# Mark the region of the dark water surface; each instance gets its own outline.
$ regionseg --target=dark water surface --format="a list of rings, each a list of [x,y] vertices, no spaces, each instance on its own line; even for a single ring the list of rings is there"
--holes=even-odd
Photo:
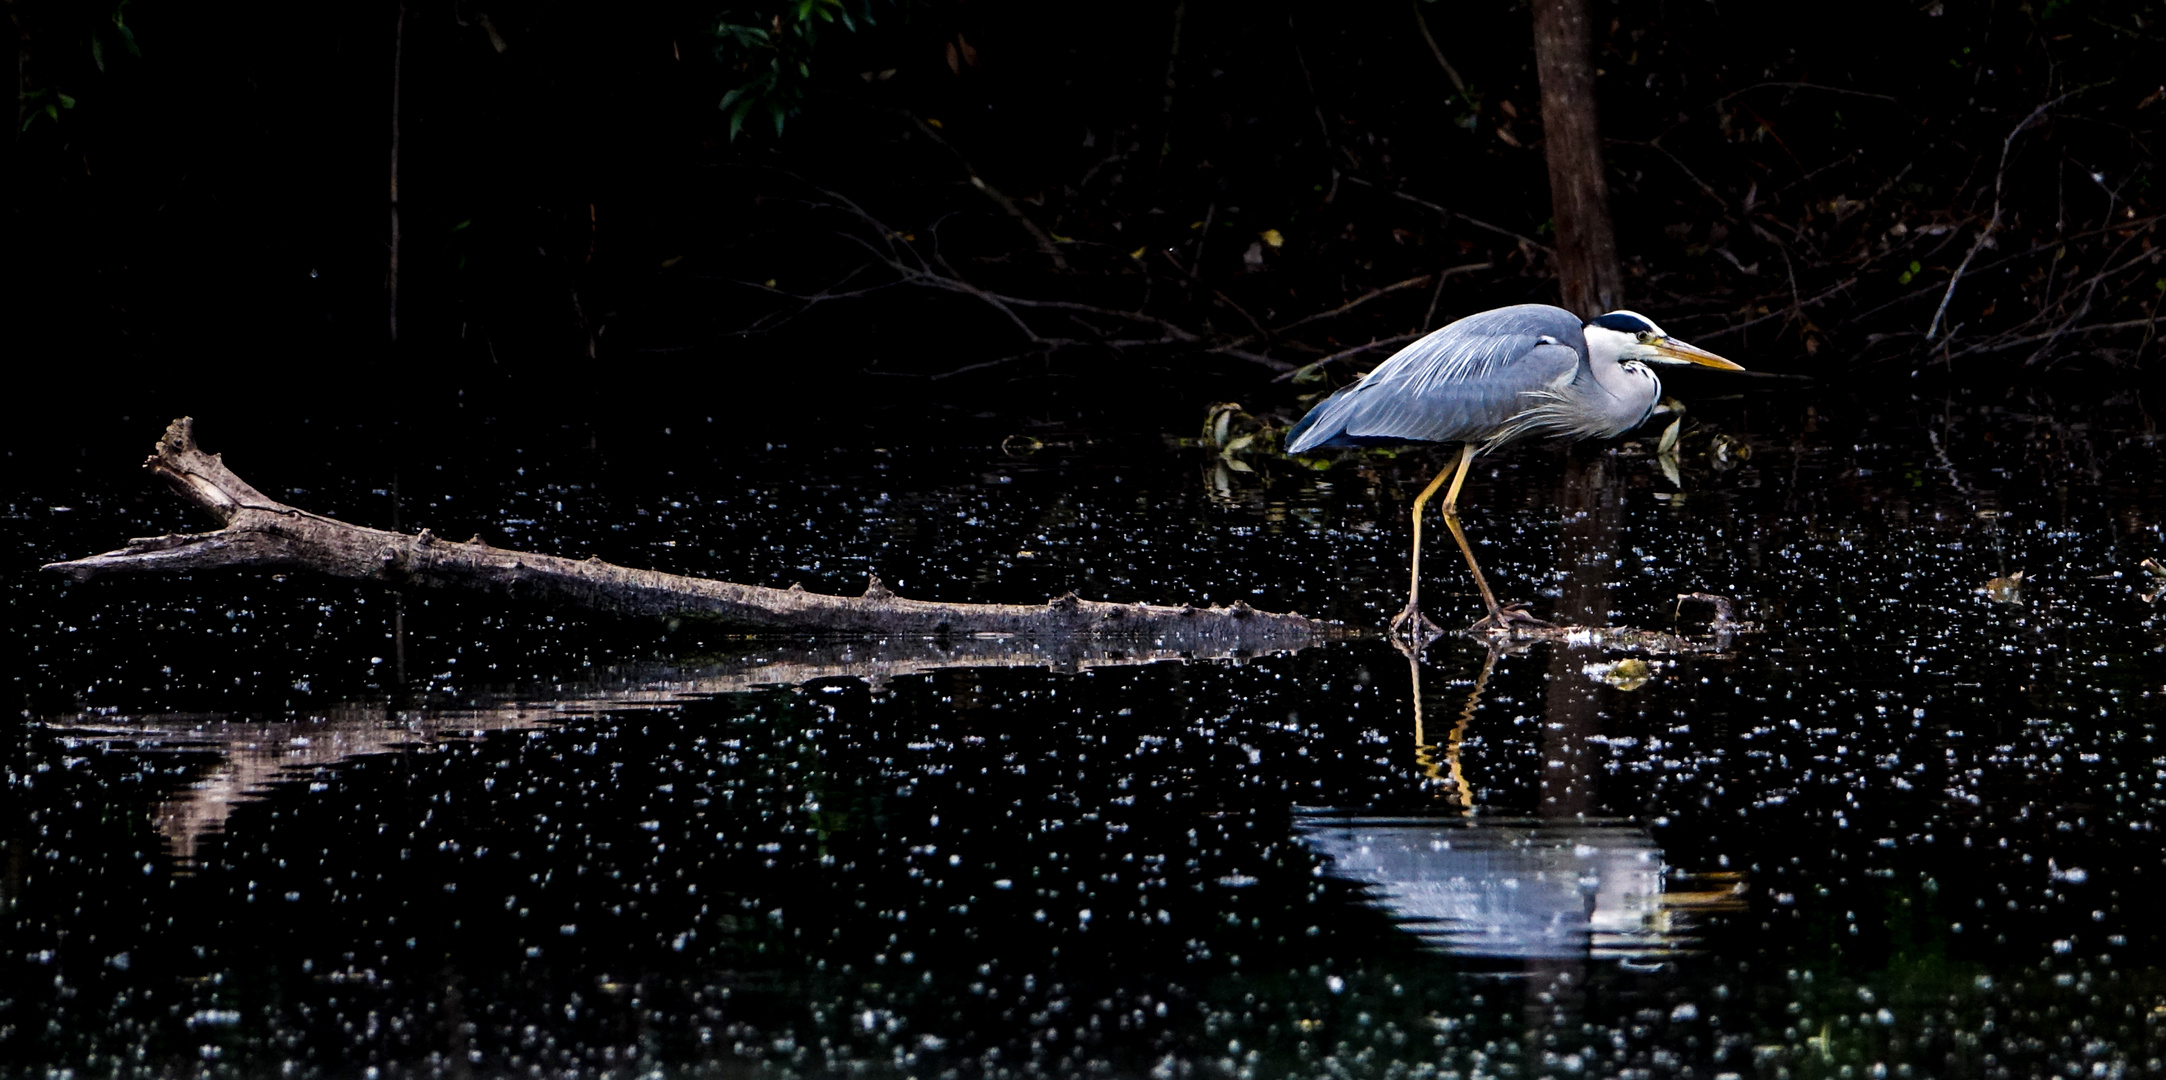
[[[1639,443],[1485,458],[1465,514],[1500,592],[1578,621],[1669,628],[1678,592],[1723,593],[1760,627],[1715,651],[1639,658],[1545,645],[1497,656],[1454,636],[1410,662],[1379,639],[1263,656],[1159,660],[1103,653],[1019,664],[1029,645],[762,641],[270,575],[70,587],[33,567],[196,523],[132,469],[165,418],[142,418],[124,447],[90,436],[10,453],[1,576],[23,719],[7,721],[0,842],[0,1073],[98,1075],[725,1074],[1508,1077],[2126,1077],[2166,1071],[2161,819],[2166,816],[2166,629],[2141,560],[2165,556],[2166,460],[2139,401],[2081,407],[2017,400],[1843,401],[1793,385],[1693,403],[1674,486]],[[751,582],[855,593],[871,571],[909,597],[1024,602],[1056,595],[1288,608],[1379,626],[1400,601],[1406,504],[1433,466],[1426,456],[1351,458],[1323,471],[1258,459],[1246,471],[1161,436],[997,427],[912,441],[907,430],[749,445],[682,418],[634,434],[491,423],[304,425],[264,432],[206,419],[202,440],[274,497],[350,520]],[[1456,626],[1478,611],[1442,530],[1433,530],[1427,607]]]

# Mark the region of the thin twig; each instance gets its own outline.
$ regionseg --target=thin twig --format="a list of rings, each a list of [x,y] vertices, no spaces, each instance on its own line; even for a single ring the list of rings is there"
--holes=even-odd
[[[2025,337],[1985,342],[1953,355],[1959,357],[1976,353],[1988,353],[1999,352],[2062,336],[2109,332],[2156,326],[2156,317],[2116,321],[2056,331]]]
[[[1682,159],[1660,144],[1659,137],[1653,140],[1641,141],[1612,138],[1603,140],[1609,145],[1641,147],[1654,150],[1670,161],[1703,194],[1723,209],[1725,216],[1729,216],[1730,207],[1720,194],[1690,169]]]
[[[1173,117],[1177,84],[1177,73],[1185,13],[1185,0],[1177,0],[1174,6],[1169,48],[1167,58],[1162,116],[1161,141],[1157,161],[1158,166],[1162,168],[1170,152]]]
[[[1030,235],[1040,252],[1046,255],[1056,270],[1066,272],[1068,266],[1055,241],[1010,198],[987,181],[957,149],[921,118],[912,113],[904,113],[918,130],[936,145],[948,151],[963,168],[969,183],[983,194]]]
[[[1433,325],[1436,312],[1450,272],[1446,272],[1438,275],[1427,306],[1417,329],[1424,329]],[[1483,268],[1487,268],[1489,264],[1485,263],[1477,265]]]
[[[1766,314],[1742,323],[1737,323],[1703,334],[1694,334],[1696,340],[1711,341],[1746,329],[1763,322],[1789,316],[1793,309],[1784,309]],[[1858,283],[1855,276],[1843,280],[1813,298],[1795,301],[1794,310],[1801,312],[1806,307],[1813,306],[1830,299]]]
[[[1447,58],[1439,45],[1428,24],[1421,7],[1423,0],[1409,0],[1419,30],[1437,62],[1462,98],[1471,101],[1471,96],[1464,80]]]
[[[1342,350],[1277,376],[1271,381],[1275,383],[1297,379],[1330,363],[1384,346],[1401,344],[1427,335],[1419,333],[1409,333],[1374,340],[1364,345]]]
[[[1279,327],[1273,333],[1281,333],[1306,324],[1342,314],[1375,299],[1400,291],[1428,284],[1435,279],[1433,275],[1424,274],[1375,288],[1337,307],[1302,317]]]
[[[1341,173],[1331,156],[1336,144],[1321,106],[1320,99],[1300,44],[1300,33],[1294,21],[1293,10],[1288,7],[1287,19],[1294,55],[1303,79],[1323,143],[1326,161],[1331,173],[1331,184],[1322,201],[1327,206],[1335,200]]]
[[[1204,283],[1196,273],[1181,265],[1170,249],[1159,249],[1162,257],[1194,285],[1205,288],[1219,301],[1242,317],[1257,332],[1254,336],[1241,339],[1236,344],[1252,340],[1256,337],[1268,338],[1271,334],[1252,314],[1217,288]],[[1200,261],[1200,249],[1198,255]]]
[[[1349,174],[1344,178],[1352,183],[1370,188],[1428,209],[1448,221],[1456,219],[1479,228],[1514,240],[1544,254],[1554,255],[1553,249],[1529,237],[1449,209],[1399,190],[1389,188],[1356,175]]]
[[[1991,215],[1986,225],[1951,277],[1946,290],[1925,334],[1926,342],[1934,340],[1952,298],[1966,270],[1979,251],[1985,247],[1999,227],[2003,212],[2002,193],[2008,159],[2017,136],[2053,107],[2081,92],[2081,88],[2064,94],[2038,107],[2013,129],[2006,138],[1994,180],[1994,201]]]
[[[1771,81],[1754,84],[1729,93],[1717,99],[1717,103],[1725,102],[1755,90],[1766,88],[1780,88],[1809,89],[1836,94],[1863,97],[1886,101],[1900,105],[1900,100],[1894,96],[1823,84],[1791,81]]]

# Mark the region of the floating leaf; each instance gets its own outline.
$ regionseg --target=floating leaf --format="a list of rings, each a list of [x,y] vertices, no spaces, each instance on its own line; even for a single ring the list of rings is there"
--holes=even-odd
[[[1667,455],[1674,455],[1681,427],[1681,418],[1672,421],[1664,430],[1659,440],[1657,450],[1658,454]]]
[[[2025,572],[2018,570],[2004,577],[1997,577],[1989,580],[1975,591],[1986,598],[1989,602],[2005,604],[2021,604]]]
[[[1258,234],[1262,242],[1274,250],[1283,248],[1284,239],[1281,233],[1275,229],[1267,229]]]
[[[1643,659],[1627,658],[1613,662],[1586,665],[1582,672],[1595,680],[1628,692],[1641,688],[1654,679],[1656,672],[1653,666]]]

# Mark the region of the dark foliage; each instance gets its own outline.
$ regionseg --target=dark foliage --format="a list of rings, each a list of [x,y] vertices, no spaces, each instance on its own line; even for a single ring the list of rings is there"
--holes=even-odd
[[[491,395],[571,372],[595,388],[581,406],[687,383],[730,397],[811,384],[819,396],[879,398],[935,378],[946,398],[1017,382],[1088,408],[1123,408],[1143,381],[1216,396],[1253,393],[1274,377],[1336,384],[1428,326],[1497,303],[1555,298],[1546,265],[1548,199],[1526,10],[1509,4],[955,3],[871,4],[768,57],[737,26],[789,31],[778,6],[414,3],[403,17],[400,346],[386,361],[389,151],[395,7],[111,5],[107,0],[19,0],[21,121],[10,164],[12,352],[69,377],[84,358],[125,379],[179,356],[218,360],[234,381],[274,384],[336,369],[394,396],[429,387]],[[2158,0],[1998,4],[1840,3],[1809,6],[1630,0],[1596,4],[1603,122],[1631,301],[1678,334],[1766,369],[1960,373],[2078,365],[2128,383],[2157,352],[2159,52],[2166,14]],[[796,74],[746,121],[740,93],[787,58]]]

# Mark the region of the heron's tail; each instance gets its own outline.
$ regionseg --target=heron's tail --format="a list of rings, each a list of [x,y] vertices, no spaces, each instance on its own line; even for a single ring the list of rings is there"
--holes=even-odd
[[[1346,408],[1354,386],[1339,392],[1313,408],[1288,432],[1285,449],[1288,454],[1301,454],[1325,445],[1343,433],[1348,419]]]

